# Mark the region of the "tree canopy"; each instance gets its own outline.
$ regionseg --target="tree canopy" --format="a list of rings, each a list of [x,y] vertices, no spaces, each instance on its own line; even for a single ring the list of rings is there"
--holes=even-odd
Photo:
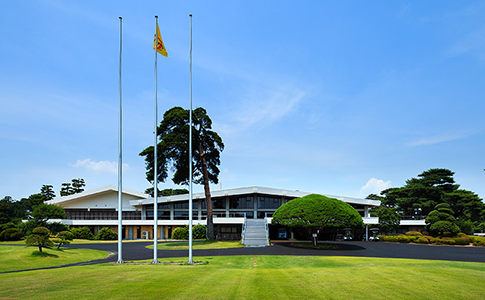
[[[313,240],[315,242],[326,227],[363,227],[363,222],[362,218],[356,210],[349,204],[340,200],[316,194],[312,194],[289,201],[278,208],[273,215],[272,225],[281,225],[291,227],[299,227],[307,229],[310,235],[316,234],[317,238]]]
[[[169,170],[173,171],[172,181],[176,184],[188,184],[189,180],[189,111],[180,107],[173,107],[164,113],[163,119],[157,129],[157,133],[161,141],[157,144],[157,178],[158,182],[163,182],[167,179]],[[212,122],[204,108],[197,108],[193,110],[192,127],[192,160],[193,172],[192,176],[194,184],[203,184],[204,186],[207,209],[207,221],[208,239],[214,239],[212,213],[212,203],[210,193],[209,183],[217,184],[218,180],[220,160],[220,153],[224,150],[224,145],[220,136],[212,130]],[[154,177],[154,150],[153,146],[149,146],[140,153],[140,156],[144,156],[147,170],[146,177],[149,182],[153,183]]]

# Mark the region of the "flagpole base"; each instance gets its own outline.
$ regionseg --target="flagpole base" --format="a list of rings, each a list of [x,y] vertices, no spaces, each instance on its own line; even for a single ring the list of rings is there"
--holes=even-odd
[[[119,264],[123,264],[125,262],[123,260],[119,260],[115,263]]]
[[[194,264],[195,262],[191,259],[189,259],[187,263],[190,264]]]
[[[153,264],[159,264],[161,263],[157,260],[154,260],[150,263]]]

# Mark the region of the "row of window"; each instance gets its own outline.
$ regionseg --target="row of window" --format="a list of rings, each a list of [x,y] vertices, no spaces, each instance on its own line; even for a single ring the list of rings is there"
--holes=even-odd
[[[254,211],[230,211],[227,217],[226,212],[213,212],[213,218],[224,218],[228,217],[232,218],[243,218],[245,213],[247,218],[254,218]],[[173,220],[189,220],[189,211],[173,211]],[[158,220],[170,220],[170,211],[159,211],[158,216]],[[262,219],[266,217],[271,217],[273,214],[273,212],[263,212],[259,211],[261,212],[257,212],[257,218]],[[147,211],[146,216],[146,220],[153,220],[154,216],[153,211]],[[207,216],[207,211],[203,211],[201,215],[201,219],[205,220]],[[193,210],[193,219],[196,220],[198,219],[198,212]]]
[[[244,197],[238,197],[230,198],[229,203],[229,209],[254,209],[254,200],[253,196],[246,196]],[[257,209],[276,209],[280,207],[282,203],[281,198],[267,197],[257,196]],[[212,199],[212,209],[226,209],[226,199],[222,198],[223,199]],[[174,209],[189,209],[189,202],[178,202],[173,204]],[[171,210],[170,203],[163,204],[159,204],[157,208],[164,210]],[[193,201],[192,209],[198,209],[198,201]],[[206,201],[201,201],[201,209],[207,209]],[[149,210],[153,211],[153,205],[147,205],[145,210],[149,211]]]

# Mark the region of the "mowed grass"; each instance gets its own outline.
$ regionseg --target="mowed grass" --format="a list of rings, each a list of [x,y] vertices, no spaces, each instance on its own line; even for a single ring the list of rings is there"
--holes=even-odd
[[[230,241],[223,241],[205,240],[203,241],[193,241],[193,249],[221,249],[234,248],[245,247],[240,242]],[[188,250],[189,246],[189,241],[185,242],[180,242],[158,243],[158,249],[163,250]],[[152,249],[154,249],[153,244],[146,247]]]
[[[195,257],[195,260],[209,262],[202,265],[139,265],[123,264],[82,266],[58,269],[33,271],[18,273],[0,274],[0,299],[165,299],[441,299],[484,299],[485,264],[481,263],[396,259],[376,258],[292,256],[219,256],[217,257]],[[185,262],[187,258],[182,258],[178,261]]]
[[[73,263],[92,260],[105,258],[108,254],[104,251],[84,249],[63,249],[61,246],[61,250],[43,248],[43,253],[48,255],[44,257],[36,257],[31,254],[34,252],[38,252],[38,247],[28,246],[0,246],[0,272],[48,267]]]

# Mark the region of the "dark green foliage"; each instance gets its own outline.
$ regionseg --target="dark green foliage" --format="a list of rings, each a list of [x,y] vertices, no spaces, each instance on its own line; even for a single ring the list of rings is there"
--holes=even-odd
[[[6,229],[13,228],[18,228],[18,224],[13,222],[7,222],[9,223],[1,224],[0,225],[0,232]]]
[[[44,196],[45,200],[50,200],[54,198],[55,198],[55,193],[52,185],[44,185],[41,187],[41,191],[40,194]]]
[[[428,217],[426,218],[426,222],[429,224],[428,227],[432,235],[437,236],[453,236],[460,232],[460,228],[455,224],[456,220],[453,216],[453,212],[451,209],[449,204],[445,203],[441,203],[435,206],[435,210],[429,213]]]
[[[16,228],[9,228],[0,232],[0,241],[14,241],[21,240],[24,236],[24,234],[20,229]]]
[[[71,228],[71,231],[75,239],[86,239],[91,240],[95,238],[93,234],[88,227],[79,227],[77,228]]]
[[[220,136],[212,130],[212,122],[204,108],[197,108],[193,110],[192,127],[192,153],[193,161],[189,162],[189,111],[179,107],[174,107],[165,112],[163,119],[157,129],[157,133],[160,138],[160,141],[157,146],[157,182],[164,182],[168,176],[168,168],[172,166],[173,174],[172,181],[176,184],[187,184],[190,178],[188,172],[190,162],[193,166],[193,172],[192,176],[194,184],[204,184],[204,189],[207,207],[207,229],[208,239],[214,239],[212,212],[212,204],[210,192],[209,183],[217,184],[218,180],[220,160],[220,153],[224,150],[224,145]],[[153,183],[154,177],[154,147],[150,146],[142,151],[139,156],[145,156],[146,168],[146,177],[148,181]]]
[[[452,215],[459,220],[468,220],[474,222],[481,221],[484,216],[483,214],[485,206],[481,199],[474,193],[470,191],[459,189],[459,185],[455,183],[453,176],[455,173],[447,169],[438,169],[430,169],[418,175],[418,178],[413,178],[407,181],[403,187],[387,189],[381,192],[382,196],[374,195],[369,195],[370,199],[381,200],[383,206],[394,208],[402,215],[411,216],[428,216],[434,209],[437,204],[445,203],[449,204],[449,208],[453,211]],[[464,231],[470,230],[467,223],[462,223]]]
[[[362,218],[356,210],[351,205],[340,200],[335,199],[316,194],[311,194],[300,198],[294,199],[280,206],[273,215],[272,225],[281,225],[291,227],[298,227],[307,229],[310,235],[317,234],[316,239],[313,240],[315,246],[318,238],[325,228],[332,227],[363,227],[363,223]]]
[[[96,237],[97,240],[114,240],[118,239],[118,234],[107,227],[105,227],[100,230],[99,231]]]
[[[392,208],[384,206],[380,206],[374,211],[375,213],[379,218],[379,227],[380,231],[381,231],[387,234],[387,233],[395,231],[399,228],[400,224],[401,217],[400,216],[397,212],[395,208]]]
[[[49,230],[45,227],[37,227],[33,229],[31,234],[27,237],[26,242],[29,246],[30,245],[38,246],[39,250],[39,252],[42,252],[42,248],[45,247],[51,247],[55,244],[49,239],[50,234]]]
[[[172,232],[172,239],[181,240],[188,240],[189,236],[189,232],[188,228],[184,226],[185,227],[179,227],[175,228]]]
[[[50,219],[63,219],[67,216],[63,208],[59,206],[52,204],[41,204],[37,206],[36,206],[31,216],[35,219],[46,221]]]
[[[61,245],[69,245],[73,239],[73,234],[69,231],[62,231],[57,234],[55,239],[51,239],[54,243],[58,243],[57,249],[60,249]]]
[[[67,231],[70,229],[65,224],[58,222],[54,222],[50,223],[47,223],[46,227],[49,229],[52,234],[56,234],[61,232],[63,231]]]
[[[161,190],[158,190],[157,196],[169,196],[176,195],[187,194],[190,192],[186,189],[165,189]],[[154,197],[154,188],[152,187],[148,188],[147,188],[144,193],[149,195],[152,197]]]
[[[187,224],[186,226],[182,227],[178,227],[173,230],[172,235],[172,239],[183,240],[188,240],[189,238],[189,228]],[[192,238],[195,239],[206,239],[206,226],[199,224],[196,225],[192,227]]]
[[[460,228],[455,224],[451,222],[447,221],[437,221],[430,226],[430,231],[436,235],[439,236],[453,236],[456,234],[460,232]]]
[[[83,178],[79,178],[77,179],[73,179],[72,178],[71,183],[62,183],[62,188],[61,186],[60,195],[63,196],[67,196],[83,192],[85,186],[85,182]]]
[[[204,225],[198,224],[194,226],[193,225],[192,233],[193,239],[206,239],[206,226]]]
[[[26,222],[24,222],[19,224],[19,229],[21,229],[23,231],[26,236],[30,235],[34,228],[39,227],[46,227],[47,225],[47,223],[45,221],[36,219],[30,219]]]

